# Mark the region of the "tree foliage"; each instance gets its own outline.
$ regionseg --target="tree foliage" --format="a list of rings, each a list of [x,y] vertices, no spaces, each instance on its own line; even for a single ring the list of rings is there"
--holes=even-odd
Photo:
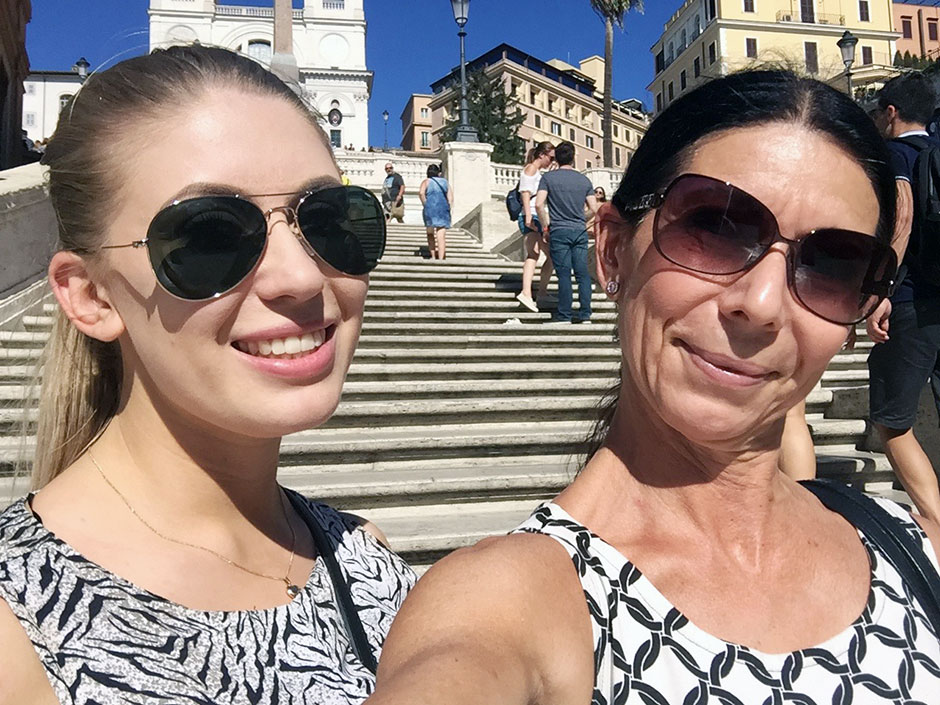
[[[499,77],[488,77],[483,70],[468,72],[467,81],[468,118],[470,123],[477,132],[480,141],[493,145],[494,149],[492,156],[494,162],[508,164],[522,164],[525,156],[525,142],[518,134],[518,130],[525,120],[525,113],[520,109],[516,98],[506,93]],[[457,127],[459,123],[459,84],[457,94],[451,110],[451,116],[442,133],[442,142],[455,141]]]
[[[605,66],[602,121],[603,147],[603,162],[606,167],[611,167],[613,159],[612,122],[613,36],[613,26],[617,25],[623,31],[625,14],[631,10],[643,13],[643,0],[589,0],[591,7],[605,23]]]

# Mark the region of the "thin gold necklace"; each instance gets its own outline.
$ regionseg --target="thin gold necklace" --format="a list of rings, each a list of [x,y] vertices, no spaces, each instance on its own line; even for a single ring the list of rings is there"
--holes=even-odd
[[[295,555],[296,535],[293,526],[289,519],[285,503],[283,490],[279,487],[279,495],[284,516],[291,532],[291,551],[287,571],[284,577],[275,576],[259,572],[242,565],[210,548],[171,537],[161,532],[145,520],[134,508],[127,499],[110,480],[89,450],[88,456],[105,482],[117,495],[133,515],[138,520],[148,529],[163,540],[193,549],[197,549],[210,554],[230,565],[252,575],[259,577],[285,583],[287,595],[293,600],[300,592],[300,588],[290,580],[290,575]]]

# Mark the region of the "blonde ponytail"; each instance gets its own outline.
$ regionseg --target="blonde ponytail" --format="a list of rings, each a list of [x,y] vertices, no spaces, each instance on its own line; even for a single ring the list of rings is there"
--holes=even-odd
[[[104,428],[116,412],[120,401],[122,369],[118,342],[105,343],[88,337],[77,330],[59,309],[41,361],[42,379],[31,484],[33,489],[40,489],[75,461]]]

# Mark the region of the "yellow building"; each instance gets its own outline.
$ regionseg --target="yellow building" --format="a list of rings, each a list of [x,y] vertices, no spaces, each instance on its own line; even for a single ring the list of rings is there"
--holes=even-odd
[[[402,140],[401,145],[403,150],[414,152],[432,152],[431,136],[432,126],[430,103],[432,96],[425,94],[412,94],[400,117],[402,125]]]
[[[467,63],[467,71],[483,69],[489,77],[498,77],[506,93],[516,97],[519,107],[525,115],[525,122],[519,127],[518,135],[529,147],[543,140],[557,143],[567,140],[576,145],[575,168],[584,170],[602,166],[602,138],[601,124],[604,59],[598,56],[588,57],[576,67],[558,59],[543,61],[507,44],[502,44]],[[649,126],[649,119],[638,99],[614,101],[612,115],[613,167],[625,167]],[[432,118],[432,146],[435,151],[440,147],[440,136],[459,99],[459,71],[455,69],[431,85],[433,93],[430,103]]]
[[[654,109],[658,112],[680,95],[708,78],[761,64],[781,65],[816,77],[842,89],[846,86],[844,65],[837,42],[847,29],[858,39],[852,69],[853,85],[860,86],[879,81],[893,73],[892,62],[899,33],[894,30],[891,0],[686,0],[665,25],[663,34],[651,49],[655,62],[655,77],[648,87],[654,98]]]

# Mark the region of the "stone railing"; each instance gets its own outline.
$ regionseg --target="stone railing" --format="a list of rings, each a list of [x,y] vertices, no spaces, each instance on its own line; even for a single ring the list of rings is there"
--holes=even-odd
[[[407,193],[412,192],[416,194],[420,184],[427,176],[427,168],[432,164],[441,164],[441,157],[422,157],[404,156],[388,152],[360,152],[336,150],[335,154],[338,164],[346,173],[352,183],[376,191],[381,191],[385,176],[384,165],[389,162],[393,163],[396,171],[404,178]]]
[[[624,174],[624,169],[620,168],[615,168],[611,169],[605,168],[594,168],[584,172],[595,187],[603,187],[609,201],[617,189]]]
[[[512,189],[517,185],[522,171],[522,167],[517,165],[510,165],[493,163],[491,166],[492,170],[492,179],[491,188],[493,196],[505,197],[506,193]]]
[[[215,5],[215,14],[219,15],[262,18],[274,18],[274,8],[244,6]],[[293,19],[303,19],[303,10],[292,10],[292,15]]]

